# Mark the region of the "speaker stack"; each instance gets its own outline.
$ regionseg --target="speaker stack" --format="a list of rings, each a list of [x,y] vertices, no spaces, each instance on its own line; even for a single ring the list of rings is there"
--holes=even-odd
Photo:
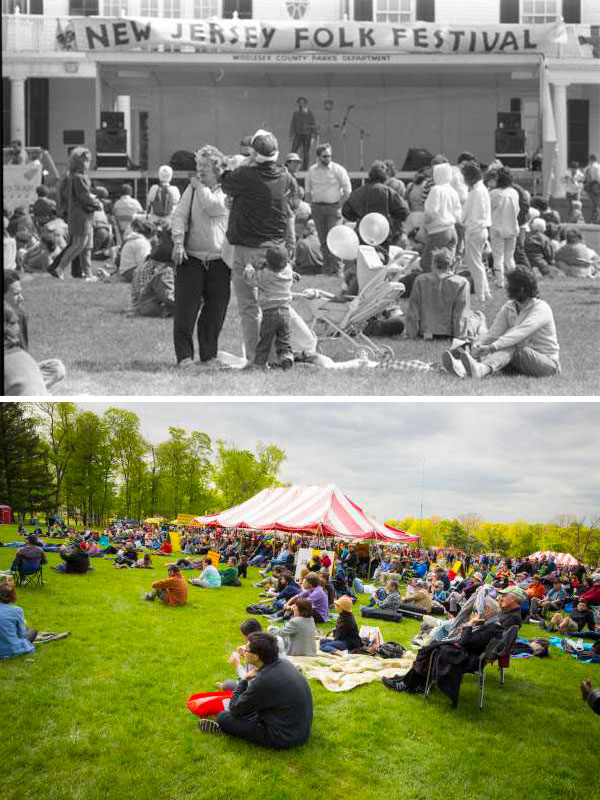
[[[101,112],[101,127],[96,132],[96,166],[98,170],[107,169],[113,169],[126,170],[129,162],[127,151],[127,132],[124,127],[125,121],[125,116],[123,112]]]
[[[521,126],[521,112],[498,112],[497,119],[497,128],[495,132],[495,153],[497,158],[501,160],[504,165],[510,167],[526,167],[527,159],[525,151],[526,138],[525,133]]]

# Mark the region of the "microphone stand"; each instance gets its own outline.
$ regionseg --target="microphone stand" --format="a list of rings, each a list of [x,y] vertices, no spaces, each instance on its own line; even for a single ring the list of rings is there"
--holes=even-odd
[[[351,110],[355,107],[352,104],[347,106],[345,113],[341,121],[338,125],[334,125],[334,127],[338,127],[340,130],[342,143],[341,154],[341,158],[342,164],[345,164],[346,148],[347,130],[348,120]]]

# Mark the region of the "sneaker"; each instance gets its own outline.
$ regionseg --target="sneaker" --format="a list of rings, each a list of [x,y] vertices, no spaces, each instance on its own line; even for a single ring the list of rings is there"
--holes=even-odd
[[[190,358],[184,358],[177,364],[177,368],[183,370],[189,369],[194,367],[195,365],[194,361]]]
[[[201,719],[198,723],[198,728],[200,732],[216,735],[220,735],[223,733],[220,727],[215,720],[207,719]]]
[[[449,350],[443,352],[441,359],[444,368],[448,374],[452,374],[461,379],[465,378],[467,373],[465,368],[459,359],[455,358]]]
[[[294,362],[293,358],[285,358],[280,362],[280,366],[283,371],[285,371],[289,370],[294,366]]]
[[[144,593],[142,597],[142,599],[149,601],[153,601],[155,600],[155,596],[150,594],[151,593]]]
[[[407,691],[406,685],[403,681],[396,678],[391,678],[383,677],[382,682],[386,687],[394,691],[401,692]]]
[[[460,359],[462,364],[465,369],[468,376],[473,379],[480,379],[487,376],[489,373],[487,366],[474,359],[468,351],[463,350],[460,355]]]

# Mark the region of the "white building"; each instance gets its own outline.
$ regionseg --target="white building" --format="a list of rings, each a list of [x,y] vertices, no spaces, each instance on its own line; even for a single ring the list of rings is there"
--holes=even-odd
[[[519,112],[526,137],[524,149],[530,157],[552,133],[552,117],[556,128],[559,173],[571,160],[586,161],[588,153],[600,150],[600,0],[286,0],[3,0],[3,137],[47,147],[59,166],[66,162],[69,143],[79,139],[94,152],[101,111],[124,111],[131,159],[152,171],[176,150],[193,150],[207,141],[235,153],[241,136],[263,126],[278,134],[283,152],[290,147],[289,124],[297,96],[306,96],[320,126],[322,139],[331,140],[337,157],[355,171],[377,157],[393,157],[401,167],[408,148],[423,148],[453,157],[467,149],[486,162],[495,156],[498,112]],[[75,19],[77,49],[63,49],[57,40],[57,27],[70,36],[69,20]],[[555,24],[563,17],[567,30]],[[552,91],[545,87],[546,74]]]

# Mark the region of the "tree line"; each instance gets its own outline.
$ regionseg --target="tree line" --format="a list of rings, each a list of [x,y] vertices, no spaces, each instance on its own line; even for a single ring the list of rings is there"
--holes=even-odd
[[[140,418],[133,412],[112,407],[102,414],[81,409],[74,403],[43,402],[34,404],[0,403],[0,439],[2,446],[0,465],[0,501],[9,504],[17,515],[54,514],[61,512],[85,525],[103,525],[111,518],[142,519],[158,515],[171,519],[180,514],[201,514],[212,513],[242,502],[268,486],[281,485],[277,476],[286,457],[285,451],[273,444],[258,445],[254,453],[222,440],[213,441],[206,433],[170,426],[168,440],[153,445],[142,436]]]

